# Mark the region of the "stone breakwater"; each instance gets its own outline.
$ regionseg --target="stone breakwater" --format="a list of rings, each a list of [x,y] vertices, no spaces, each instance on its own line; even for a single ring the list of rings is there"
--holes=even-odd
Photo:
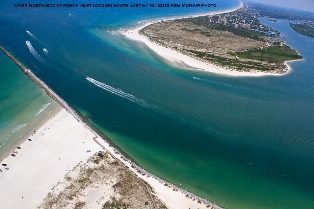
[[[190,198],[206,205],[210,208],[217,209],[221,209],[223,208],[210,201],[204,198],[202,198],[196,195],[181,188],[162,179],[150,173],[144,169],[140,167],[130,160],[129,159],[125,159],[127,162],[131,164],[134,169],[138,172],[143,175],[147,175],[147,177],[151,177],[157,180],[162,184],[164,184],[164,185],[174,189],[174,190],[179,191],[186,195],[187,198]]]
[[[71,108],[62,98],[49,87],[40,79],[29,69],[27,68],[12,55],[3,47],[1,45],[0,48],[8,57],[12,59],[15,64],[19,66],[23,73],[25,74],[35,83],[41,88],[45,91],[45,93],[49,96],[64,108],[75,117],[78,121],[82,121],[82,119],[76,112],[76,111]]]
[[[101,136],[93,129],[86,123],[84,121],[82,116],[78,113],[71,107],[56,93],[34,74],[31,70],[27,68],[12,55],[3,47],[1,45],[0,48],[15,64],[19,66],[23,73],[27,75],[31,80],[44,90],[47,95],[49,96],[64,108],[77,119],[78,122],[81,122],[84,127],[93,133],[97,137],[94,137],[94,141],[99,145],[118,162],[123,164],[127,168],[129,169],[129,167],[123,163],[123,161],[117,157],[102,145],[101,140],[106,143],[110,145],[109,138],[105,138]],[[181,188],[162,179],[152,174],[139,166],[126,157],[120,152],[116,149],[114,149],[115,153],[121,156],[122,159],[127,162],[139,173],[143,175],[147,175],[147,177],[151,177],[157,180],[161,183],[185,194],[187,198],[190,198],[206,205],[210,208],[219,209],[223,208],[213,203],[208,200],[198,196]],[[145,185],[145,187],[150,195],[150,196],[154,204],[154,197],[151,195],[153,191],[143,180],[138,177],[139,182]]]

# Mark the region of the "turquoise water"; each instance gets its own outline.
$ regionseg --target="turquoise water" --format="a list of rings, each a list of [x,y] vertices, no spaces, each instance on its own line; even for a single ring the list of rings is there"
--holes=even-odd
[[[277,77],[270,76],[255,78],[222,76],[196,71],[180,69],[171,66],[144,45],[95,27],[100,26],[117,29],[135,25],[140,21],[154,18],[204,12],[204,10],[142,9],[138,10],[118,9],[14,9],[9,1],[4,1],[0,15],[0,28],[7,34],[0,34],[0,42],[20,60],[31,69],[54,90],[110,138],[113,143],[141,166],[153,173],[188,190],[228,208],[314,208],[314,157],[313,153],[314,143],[314,117],[313,52],[314,43],[313,39],[299,35],[289,29],[288,23],[284,21],[270,23],[287,37],[286,42],[304,56],[304,60],[291,63],[293,72],[285,76]],[[238,5],[239,1],[218,1],[216,10],[228,9]],[[31,53],[24,41],[30,41],[36,53]],[[96,80],[87,80],[86,76]],[[43,48],[47,49],[48,53],[43,52]]]
[[[39,121],[43,120],[50,111],[56,108],[56,103],[39,88],[26,76],[25,76],[17,65],[1,51],[0,54],[0,64],[1,68],[0,87],[1,91],[0,96],[1,105],[0,106],[0,158],[8,150],[22,139],[24,135],[29,133],[30,131],[35,130]]]

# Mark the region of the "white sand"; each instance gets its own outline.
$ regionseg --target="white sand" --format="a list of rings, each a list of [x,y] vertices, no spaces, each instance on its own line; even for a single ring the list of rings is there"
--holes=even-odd
[[[63,110],[46,123],[31,137],[32,141],[26,140],[21,146],[22,150],[16,149],[18,153],[15,157],[9,156],[0,163],[7,163],[10,170],[5,170],[3,166],[0,167],[3,171],[0,175],[0,208],[35,208],[46,197],[48,193],[59,181],[63,179],[67,171],[71,169],[81,161],[85,161],[89,157],[97,151],[102,149],[93,140],[94,135],[90,131],[86,129],[71,115]],[[85,152],[90,149],[92,152]]]
[[[122,160],[121,160],[128,168],[134,172],[137,176],[145,181],[151,185],[155,192],[158,198],[162,200],[167,206],[170,209],[188,209],[192,206],[199,209],[208,209],[205,204],[201,203],[201,204],[197,202],[197,200],[193,201],[193,199],[187,198],[185,194],[180,191],[174,191],[173,188],[164,185],[164,183],[160,182],[156,179],[153,177],[149,177],[146,175],[144,176],[136,171],[129,162]],[[107,143],[103,141],[97,141],[103,146],[112,154],[118,159],[122,159],[122,155],[121,154],[117,154],[116,150]]]
[[[222,75],[235,76],[270,76],[268,75],[276,76],[285,75],[283,74],[268,73],[258,72],[242,72],[234,70],[230,70],[211,64],[204,62],[183,54],[171,49],[169,49],[158,44],[150,41],[147,37],[139,34],[139,31],[145,27],[151,24],[158,22],[159,21],[150,21],[138,27],[119,31],[127,37],[132,40],[142,42],[148,46],[152,50],[162,57],[166,59],[176,65],[177,67],[186,66],[182,68],[193,70],[199,70],[218,74]],[[226,13],[234,11],[243,6],[242,2],[240,6],[233,9],[220,12],[211,13],[207,14],[201,14],[204,15],[208,15]],[[170,19],[163,19],[163,21],[175,19],[176,18]],[[200,15],[188,16],[191,17],[202,16]],[[285,63],[289,68],[288,72],[290,71],[290,67]]]
[[[16,149],[18,152],[15,157],[9,156],[0,163],[7,163],[10,170],[7,170],[1,165],[2,172],[0,174],[0,208],[36,208],[43,200],[51,190],[55,186],[64,179],[65,174],[74,167],[81,161],[85,161],[96,152],[103,149],[93,140],[94,135],[82,122],[78,122],[73,116],[63,109],[57,114],[46,122],[34,135],[30,137],[32,141],[27,140],[19,146],[23,149]],[[141,178],[148,182],[153,188],[158,196],[169,208],[178,209],[186,209],[193,205],[197,208],[206,208],[204,204],[200,204],[185,197],[184,193],[177,191],[173,191],[173,189],[165,186],[157,180],[151,177],[143,176],[131,168],[131,164],[123,160],[121,161],[137,174]],[[98,141],[116,157],[121,158],[120,154],[115,153],[114,148],[109,146],[109,144],[98,137]],[[93,197],[97,197],[106,190],[108,194],[108,188],[98,188],[102,191],[91,191],[91,198],[86,201],[92,201]],[[100,205],[89,202],[89,205]],[[86,151],[91,149],[91,153]]]

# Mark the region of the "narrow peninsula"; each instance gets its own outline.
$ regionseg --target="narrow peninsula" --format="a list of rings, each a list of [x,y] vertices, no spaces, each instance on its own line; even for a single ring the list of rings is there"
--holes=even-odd
[[[262,25],[257,18],[258,14],[252,12],[248,6],[244,5],[243,7],[233,12],[219,15],[213,15],[162,21],[149,25],[139,31],[140,34],[147,37],[150,41],[167,48],[189,56],[204,62],[212,64],[231,71],[249,72],[253,73],[258,72],[263,72],[277,74],[285,74],[289,69],[285,62],[303,58],[295,50],[286,45],[279,37],[279,32],[271,28]]]
[[[303,35],[314,38],[314,23],[311,24],[309,23],[295,24],[289,23],[289,26],[296,32]]]

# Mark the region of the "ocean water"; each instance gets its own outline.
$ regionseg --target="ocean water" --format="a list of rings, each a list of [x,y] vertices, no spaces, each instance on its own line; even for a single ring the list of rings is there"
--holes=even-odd
[[[49,97],[28,78],[12,60],[1,51],[0,54],[0,64],[1,68],[0,87],[1,90],[0,97],[0,159],[9,150],[13,147],[28,134],[37,128],[38,123],[43,120],[46,116],[48,114],[57,107],[56,103]]]
[[[314,127],[314,108],[313,55],[314,39],[299,35],[290,29],[286,21],[271,22],[261,19],[287,36],[286,42],[304,56],[304,60],[290,63],[293,70],[290,74],[278,77],[236,77],[224,76],[173,67],[141,43],[131,41],[113,31],[122,28],[132,27],[145,20],[230,9],[238,5],[240,1],[219,1],[216,8],[204,9],[144,8],[140,9],[130,8],[15,8],[11,1],[3,1],[0,10],[0,30],[6,32],[0,34],[0,44],[4,46],[33,71],[72,106],[79,111],[120,149],[141,166],[154,174],[227,208],[314,208],[314,202]],[[92,1],[81,1],[86,4]]]

